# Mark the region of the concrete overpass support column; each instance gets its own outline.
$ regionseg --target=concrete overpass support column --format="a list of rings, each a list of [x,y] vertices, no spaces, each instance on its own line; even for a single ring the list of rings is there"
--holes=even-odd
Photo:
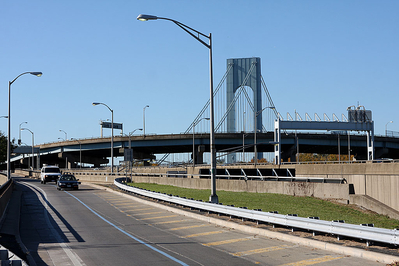
[[[198,145],[196,149],[195,150],[195,164],[203,164],[203,154],[205,151],[205,145]]]
[[[205,145],[199,145],[197,149],[196,150],[197,154],[195,156],[195,163],[198,164],[202,164],[204,163],[204,159]]]
[[[275,164],[280,165],[281,163],[281,134],[280,125],[280,121],[281,120],[277,119],[274,124],[274,144],[275,160]]]
[[[367,155],[368,160],[374,160],[374,130],[370,130],[372,131],[367,131],[367,149],[368,157]]]

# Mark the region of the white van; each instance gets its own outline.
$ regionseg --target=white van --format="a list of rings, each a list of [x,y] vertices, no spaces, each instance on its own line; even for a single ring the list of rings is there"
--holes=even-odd
[[[57,181],[61,175],[61,173],[59,167],[57,166],[43,165],[42,169],[41,170],[41,176],[40,174],[41,179],[41,183],[44,184],[47,182],[52,182],[50,181],[56,182],[58,182]]]

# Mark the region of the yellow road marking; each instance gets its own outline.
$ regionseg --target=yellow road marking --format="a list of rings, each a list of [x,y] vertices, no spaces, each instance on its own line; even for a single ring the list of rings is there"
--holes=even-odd
[[[157,212],[153,212],[141,213],[135,213],[135,215],[148,215],[153,214],[166,213],[163,211],[155,211]]]
[[[205,226],[209,226],[206,224],[200,224],[202,225],[197,225],[191,226],[181,227],[177,228],[169,229],[170,231],[181,230],[193,228],[203,227]]]
[[[323,256],[325,257],[316,258],[305,260],[300,261],[286,264],[280,266],[303,266],[316,264],[325,262],[340,259],[345,257],[339,257],[327,256]]]
[[[224,231],[212,231],[210,232],[200,233],[184,236],[182,237],[184,238],[188,238],[200,236],[203,236],[222,233],[226,232]]]
[[[212,242],[204,244],[202,245],[207,246],[214,246],[226,244],[239,242],[244,241],[251,240],[251,238],[240,238],[238,239],[233,239],[221,241]]]
[[[169,218],[179,216],[177,215],[171,215],[167,216],[164,216],[154,217],[139,219],[141,220],[145,220],[156,219]]]
[[[153,223],[153,225],[164,224],[177,223],[186,221],[188,220],[176,220],[174,221],[167,221],[163,222]]]
[[[132,203],[128,202],[117,201],[113,201],[113,203],[119,206],[129,205],[138,206],[140,205],[133,205]]]
[[[124,211],[136,211],[151,210],[155,208],[145,208],[137,209],[131,208],[133,209],[127,209]]]
[[[283,245],[281,246],[276,246],[264,248],[251,250],[241,252],[233,253],[232,254],[232,255],[237,256],[245,256],[255,254],[262,253],[279,250],[284,249],[289,247],[291,247],[287,245]]]

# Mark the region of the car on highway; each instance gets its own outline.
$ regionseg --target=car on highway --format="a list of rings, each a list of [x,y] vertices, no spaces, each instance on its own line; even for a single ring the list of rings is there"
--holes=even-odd
[[[54,165],[48,165],[46,164],[42,167],[40,176],[42,185],[43,184],[46,184],[46,182],[57,182],[61,175],[61,172],[58,166]]]
[[[68,189],[78,190],[79,186],[79,184],[81,184],[81,182],[79,182],[79,179],[76,179],[74,175],[66,173],[64,175],[63,173],[57,181],[57,190]]]

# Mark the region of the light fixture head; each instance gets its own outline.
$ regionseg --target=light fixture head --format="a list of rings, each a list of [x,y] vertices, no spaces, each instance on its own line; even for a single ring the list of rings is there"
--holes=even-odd
[[[95,106],[101,104],[97,102],[93,102],[92,105]]]
[[[41,77],[42,76],[42,72],[31,72],[29,73],[38,77]]]
[[[152,20],[156,20],[159,18],[156,16],[150,15],[140,14],[137,18],[137,20],[144,21]]]

